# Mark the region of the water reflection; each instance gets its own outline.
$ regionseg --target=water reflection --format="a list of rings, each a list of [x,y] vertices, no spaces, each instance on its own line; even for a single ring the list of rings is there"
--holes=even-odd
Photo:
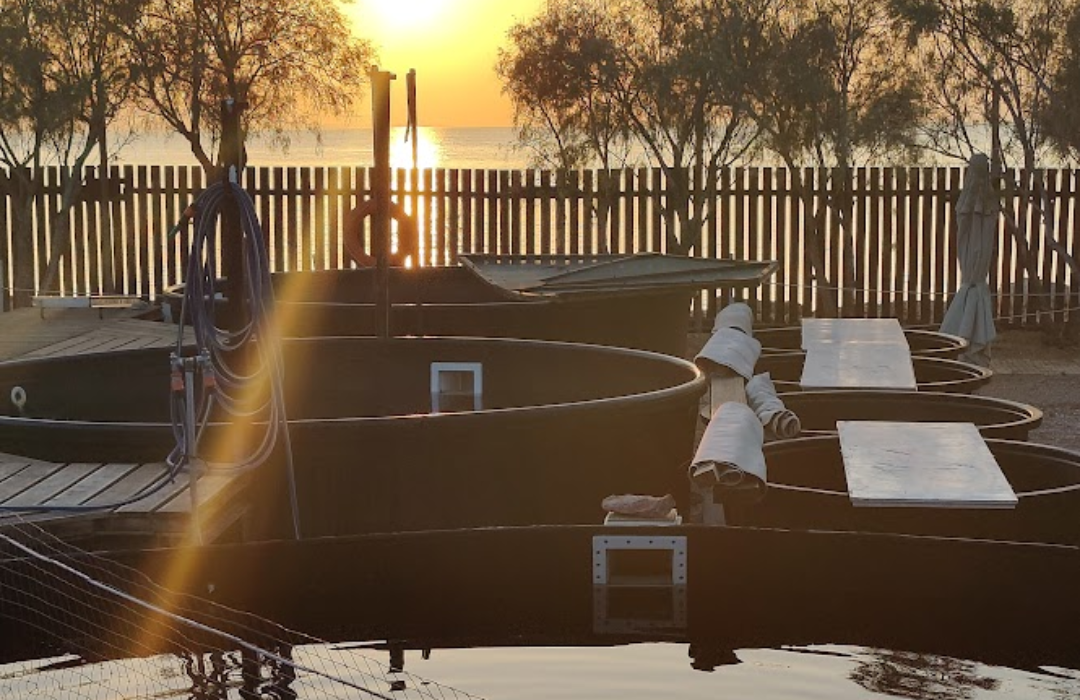
[[[691,667],[695,670],[707,672],[713,672],[717,667],[738,665],[742,662],[733,650],[717,645],[690,643],[688,653],[691,659]]]
[[[1000,687],[1000,681],[980,674],[975,663],[958,659],[896,651],[877,650],[873,652],[851,672],[850,677],[857,684],[874,692],[916,700],[968,700],[974,697],[976,691],[994,691]]]
[[[241,700],[261,700],[268,697],[278,700],[296,700],[299,696],[293,686],[297,679],[297,671],[292,662],[292,647],[277,648],[272,656],[261,657],[247,651],[232,653],[217,651],[206,654],[185,653],[178,655],[185,673],[191,684],[189,691],[189,700],[227,700],[231,689],[236,688]]]
[[[228,676],[230,667],[224,654],[215,652],[206,656],[201,655],[185,654],[181,656],[185,673],[191,682],[190,696],[192,700],[223,700],[227,697],[228,689]]]
[[[422,126],[417,129],[418,137],[416,146],[417,154],[417,162],[415,167],[422,169],[443,167],[445,164],[444,147],[439,130]],[[408,169],[414,167],[412,141],[405,138],[406,132],[404,128],[396,128],[391,130],[390,145],[390,152],[391,167],[397,169]]]
[[[619,700],[664,697],[692,700],[714,700],[719,697],[751,697],[766,700],[791,697],[822,697],[864,700],[882,695],[917,700],[966,700],[987,697],[1021,697],[1027,700],[1065,700],[1080,697],[1080,678],[1069,671],[1019,670],[934,655],[840,646],[732,650],[719,643],[704,641],[687,645],[666,643],[620,644],[609,646],[442,648],[438,655],[412,645],[378,644],[344,648],[321,645],[276,648],[264,654],[245,654],[235,650],[180,654],[93,664],[81,659],[64,658],[45,663],[0,665],[0,697],[119,698],[169,697],[178,700],[247,700],[346,697],[434,697],[465,700],[483,697],[530,700],[564,697]],[[420,653],[413,657],[410,672],[405,670],[405,654]],[[390,663],[370,654],[375,650],[390,654]]]

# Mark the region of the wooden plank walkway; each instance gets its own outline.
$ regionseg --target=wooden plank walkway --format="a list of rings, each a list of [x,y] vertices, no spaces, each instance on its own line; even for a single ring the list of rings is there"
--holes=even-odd
[[[198,519],[193,521],[189,474],[182,472],[171,478],[165,463],[133,464],[54,463],[10,455],[0,455],[0,523],[0,527],[31,523],[66,541],[94,540],[104,542],[118,537],[137,538],[159,546],[175,545],[197,541],[212,542],[244,517],[247,507],[242,495],[252,472],[208,471],[197,481]],[[89,509],[82,512],[65,511],[64,508]]]
[[[140,318],[148,309],[64,309],[48,310],[42,315],[39,309],[22,308],[0,314],[0,360],[110,351],[116,349],[166,346],[176,342],[176,326]]]
[[[193,520],[189,474],[180,473],[170,480],[165,463],[137,464],[55,463],[0,452],[0,508],[26,509],[0,511],[0,527],[31,522],[68,541],[107,541],[117,537],[134,538],[155,545],[174,545],[198,539],[213,541],[244,518],[248,505],[242,495],[250,479],[250,472],[208,470],[197,480],[198,518]],[[136,317],[145,312],[126,309],[55,309],[42,314],[38,309],[22,309],[0,314],[0,360],[67,356],[127,349],[170,346],[176,343],[176,326]],[[83,513],[50,509],[59,507],[94,508]],[[189,328],[184,342],[192,341]]]
[[[156,347],[168,347],[176,344],[177,329],[175,325],[140,319],[122,318],[71,338],[53,343],[26,353],[23,357],[30,358],[66,356],[81,354],[129,350]],[[185,328],[185,343],[193,343],[193,336],[190,328]]]

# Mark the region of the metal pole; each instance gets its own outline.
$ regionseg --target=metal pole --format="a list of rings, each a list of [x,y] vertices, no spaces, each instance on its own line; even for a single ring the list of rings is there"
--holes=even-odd
[[[396,78],[392,73],[378,70],[378,66],[373,66],[370,73],[372,96],[372,115],[374,150],[374,167],[372,173],[372,197],[377,204],[372,223],[372,252],[376,260],[376,333],[379,338],[389,338],[391,334],[390,313],[391,308],[389,266],[390,238],[390,218],[389,213],[390,195],[390,81]]]
[[[198,358],[188,357],[183,359],[185,387],[185,445],[189,482],[189,492],[191,503],[191,522],[195,541],[198,545],[203,543],[202,530],[199,520],[199,509],[198,480],[202,477],[201,461],[197,454],[197,435],[195,397],[195,381]]]
[[[418,138],[417,96],[416,73],[416,69],[410,69],[406,77],[407,95],[408,122],[411,134],[412,164],[414,172],[414,188],[417,184],[415,178],[415,172],[418,168]]]
[[[231,193],[226,196],[222,212],[221,242],[222,270],[226,280],[225,290],[226,298],[224,328],[234,331],[244,327],[248,319],[244,298],[245,280],[243,235],[241,230],[238,205]],[[222,101],[220,114],[222,131],[218,162],[220,177],[223,182],[241,183],[243,168],[243,143],[240,118],[245,104],[230,99]]]

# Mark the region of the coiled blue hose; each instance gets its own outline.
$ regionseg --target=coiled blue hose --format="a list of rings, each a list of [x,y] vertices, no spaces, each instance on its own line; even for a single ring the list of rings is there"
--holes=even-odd
[[[266,428],[254,449],[230,466],[215,465],[215,470],[256,468],[268,460],[281,438],[283,442],[295,538],[301,539],[295,476],[284,398],[284,365],[280,345],[271,327],[274,301],[266,242],[251,199],[237,183],[224,180],[205,189],[185,213],[185,218],[193,216],[195,225],[187,269],[185,292],[173,361],[183,357],[185,325],[188,319],[194,332],[197,356],[203,360],[204,388],[198,401],[196,426],[186,426],[185,391],[170,391],[170,412],[176,445],[165,460],[168,470],[133,496],[113,503],[90,506],[57,506],[44,508],[0,507],[0,512],[40,512],[81,513],[109,510],[137,502],[165,488],[196,455],[188,454],[188,444],[197,445],[215,406],[228,418],[248,420],[267,413]],[[248,312],[246,323],[240,329],[226,330],[217,325],[216,316],[219,220],[228,195],[238,207],[245,286],[230,292],[239,295]],[[262,404],[247,407],[240,396],[258,382],[265,382],[269,389]],[[246,373],[229,359],[231,355],[252,366]],[[197,432],[194,441],[188,441],[187,430]],[[212,389],[204,380],[212,375]]]

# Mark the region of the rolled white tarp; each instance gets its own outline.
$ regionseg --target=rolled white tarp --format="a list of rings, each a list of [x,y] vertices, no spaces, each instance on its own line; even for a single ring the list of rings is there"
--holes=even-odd
[[[736,402],[727,402],[720,406],[710,421],[699,444],[689,471],[689,476],[693,486],[697,490],[718,488],[727,492],[747,492],[753,494],[763,494],[767,483],[767,471],[762,449],[764,438],[764,430],[756,414],[747,405]]]
[[[715,331],[695,358],[695,363],[704,372],[708,373],[718,366],[727,367],[748,381],[753,377],[755,365],[761,354],[761,343],[740,330],[728,326]]]
[[[795,413],[787,408],[777,394],[776,390],[769,373],[762,373],[754,376],[747,384],[745,389],[749,406],[756,414],[761,424],[777,438],[782,439],[789,439],[797,437],[801,432],[801,421]]]
[[[713,329],[714,333],[722,328],[734,328],[752,337],[753,318],[753,311],[748,305],[742,302],[736,302],[726,306],[720,310],[715,319]]]

